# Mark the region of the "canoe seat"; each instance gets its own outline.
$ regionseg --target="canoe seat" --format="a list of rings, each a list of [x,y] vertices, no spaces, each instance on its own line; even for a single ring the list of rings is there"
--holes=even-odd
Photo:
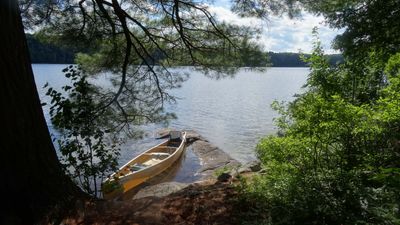
[[[170,157],[170,154],[165,152],[153,152],[151,153],[147,153],[144,155],[148,155],[152,157],[152,158],[159,159],[164,159],[168,157],[169,155]]]
[[[148,166],[152,166],[157,164],[161,162],[163,160],[159,159],[155,159],[153,158],[143,163],[144,165]]]
[[[137,171],[138,171],[147,167],[145,164],[139,164],[137,163],[129,166],[130,171],[134,172]]]
[[[170,154],[169,153],[161,152],[154,152],[150,153],[146,153],[146,155],[157,156],[169,156]]]

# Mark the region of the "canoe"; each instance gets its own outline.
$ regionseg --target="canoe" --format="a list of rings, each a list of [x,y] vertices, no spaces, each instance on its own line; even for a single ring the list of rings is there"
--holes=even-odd
[[[111,199],[128,191],[149,179],[163,172],[177,161],[183,153],[186,141],[186,132],[171,131],[169,139],[156,146],[151,148],[134,158],[124,165],[103,182],[102,187],[103,197],[106,199]]]

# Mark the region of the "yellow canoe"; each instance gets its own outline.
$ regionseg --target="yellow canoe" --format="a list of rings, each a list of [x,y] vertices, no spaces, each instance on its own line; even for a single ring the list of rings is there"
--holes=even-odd
[[[102,186],[103,196],[106,199],[111,199],[121,194],[126,192],[144,182],[150,178],[155,176],[166,170],[178,160],[183,153],[186,141],[186,133],[182,132],[172,131],[170,134],[170,138],[162,143],[154,147],[149,149],[131,160],[120,168],[117,172],[113,174],[103,182]]]

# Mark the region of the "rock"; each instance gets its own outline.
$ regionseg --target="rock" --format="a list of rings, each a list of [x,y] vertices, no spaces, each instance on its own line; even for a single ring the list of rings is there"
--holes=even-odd
[[[252,161],[245,164],[240,168],[239,168],[238,172],[240,173],[253,172],[257,172],[261,170],[262,169],[261,164],[262,163],[258,160],[254,160],[256,161]]]
[[[261,170],[257,172],[260,174],[266,174],[267,172],[267,170],[265,169],[261,169]]]
[[[238,174],[248,173],[252,172],[250,168],[246,167],[240,167],[238,170]]]
[[[220,182],[227,182],[233,177],[228,173],[223,173],[217,177],[217,181]]]
[[[241,164],[232,158],[226,153],[214,145],[206,141],[200,139],[196,141],[192,144],[193,151],[199,158],[201,162],[202,167],[199,169],[198,173],[202,174],[204,179],[206,179],[213,175],[214,171],[222,167],[232,168],[236,167]]]
[[[165,129],[161,129],[156,132],[156,137],[157,139],[161,139],[168,138],[171,131],[176,131],[175,129],[167,128],[163,128]]]
[[[240,167],[238,166],[233,168],[232,168],[229,173],[233,178],[235,178],[240,174],[239,171]]]
[[[163,197],[179,191],[187,187],[190,184],[175,182],[164,182],[166,183],[162,183],[146,187],[140,190],[133,198],[134,199],[138,199],[148,197]]]
[[[252,171],[253,172],[257,172],[261,170],[262,170],[261,163],[261,162],[257,160],[258,161],[252,161],[254,162],[250,163],[249,167]]]
[[[186,139],[189,144],[199,140],[208,141],[204,139],[201,135],[196,132],[192,130],[185,130],[186,134]]]
[[[202,140],[207,141],[201,135],[196,132],[192,130],[185,130],[186,134],[186,139],[189,144],[193,142],[198,140]],[[170,132],[173,131],[177,131],[176,129],[168,128],[164,128],[159,130],[156,132],[156,138],[159,139],[169,138]]]

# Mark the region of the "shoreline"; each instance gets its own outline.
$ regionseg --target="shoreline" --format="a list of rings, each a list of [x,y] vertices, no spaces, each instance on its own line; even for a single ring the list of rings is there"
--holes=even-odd
[[[211,143],[194,130],[184,130],[187,134],[186,150],[184,154],[188,154],[189,149],[199,161],[199,166],[193,175],[195,179],[191,181],[187,182],[176,181],[174,176],[170,177],[166,180],[165,178],[182,168],[169,168],[162,173],[148,180],[142,184],[118,197],[117,200],[122,201],[126,201],[134,199],[138,199],[148,197],[163,197],[177,192],[191,185],[217,179],[217,172],[220,170],[230,170],[239,168],[242,164],[234,159],[221,149]],[[158,132],[159,139],[166,138],[172,129],[164,129]]]

